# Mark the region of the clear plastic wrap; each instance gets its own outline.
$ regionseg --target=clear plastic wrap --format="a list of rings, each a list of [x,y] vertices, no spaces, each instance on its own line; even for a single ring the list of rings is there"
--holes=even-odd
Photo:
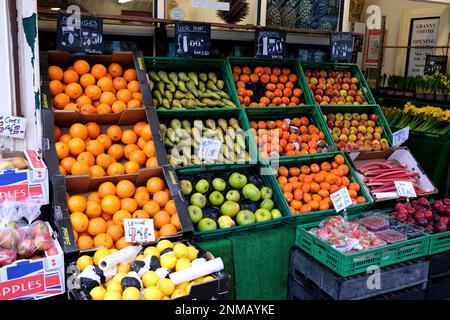
[[[407,240],[409,238],[405,235],[404,234],[392,229],[385,229],[387,230],[383,230],[376,233],[377,236],[388,243],[391,244]]]
[[[389,221],[384,215],[374,214],[373,215],[367,216],[363,218],[359,219],[359,223],[367,229],[374,232],[386,229],[390,226]]]

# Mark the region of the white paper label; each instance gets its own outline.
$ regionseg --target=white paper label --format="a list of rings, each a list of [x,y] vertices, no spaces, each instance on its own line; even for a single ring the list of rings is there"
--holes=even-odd
[[[8,116],[0,115],[0,135],[13,137],[16,138],[22,138],[22,140],[25,136],[26,126],[27,120],[24,118],[20,117]]]
[[[223,2],[217,1],[217,2],[210,0],[192,0],[191,5],[194,8],[202,8],[215,10],[228,11],[230,10],[229,7],[230,4],[227,2]]]
[[[341,189],[330,195],[333,205],[337,213],[352,205],[352,201],[347,188],[346,187]]]
[[[416,193],[413,185],[412,182],[398,181],[394,181],[395,186],[397,190],[398,195],[401,197],[411,198],[415,198],[416,197]]]
[[[200,145],[198,157],[202,160],[207,159],[213,160],[217,160],[218,158],[222,143],[220,140],[212,140],[207,138],[203,138]]]
[[[406,127],[393,133],[393,146],[398,146],[402,144],[409,139],[409,127],[410,126]]]
[[[155,237],[153,219],[124,219],[124,229],[126,242],[137,243],[145,243],[155,241]]]

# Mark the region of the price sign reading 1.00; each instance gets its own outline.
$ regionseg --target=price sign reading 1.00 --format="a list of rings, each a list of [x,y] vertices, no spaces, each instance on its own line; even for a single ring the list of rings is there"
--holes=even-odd
[[[176,23],[175,30],[175,36],[177,48],[176,49],[177,56],[210,56],[211,40],[211,28],[209,24],[195,23]]]

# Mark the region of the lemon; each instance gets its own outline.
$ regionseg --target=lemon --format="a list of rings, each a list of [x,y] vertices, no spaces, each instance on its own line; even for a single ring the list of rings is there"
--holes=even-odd
[[[175,289],[172,294],[171,297],[173,299],[187,295],[187,294],[184,290],[180,289]]]
[[[76,265],[80,271],[82,271],[88,266],[93,265],[93,260],[90,256],[84,255],[80,257],[79,257],[76,263]]]
[[[125,274],[129,272],[130,270],[130,264],[126,264],[120,263],[117,266],[117,272],[120,273],[125,273]]]
[[[199,251],[193,246],[189,246],[188,248],[187,246],[188,253],[188,257],[190,261],[192,261],[196,259],[198,255]]]
[[[146,256],[153,255],[158,257],[160,256],[160,252],[156,247],[152,246],[148,247],[144,250],[144,256]]]
[[[123,300],[140,300],[141,297],[140,292],[137,288],[133,287],[127,287],[123,292]]]
[[[171,299],[167,296],[165,296],[161,299],[164,300],[169,300]]]
[[[104,300],[121,300],[122,298],[121,293],[116,291],[107,291],[104,297]]]
[[[159,278],[155,272],[150,270],[151,271],[145,272],[142,276],[142,280],[144,287],[156,286],[159,280]]]
[[[155,286],[151,286],[145,289],[144,290],[144,300],[162,300],[162,299],[164,295],[162,291],[158,288]]]
[[[192,282],[190,283],[186,286],[185,292],[186,291],[189,295],[192,286],[196,283]]]
[[[109,253],[112,254],[117,252],[119,250],[115,249],[109,249]]]
[[[175,289],[175,287],[173,283],[170,279],[165,278],[158,280],[157,286],[164,294],[168,296],[172,294],[172,293]]]
[[[104,248],[99,249],[95,252],[93,260],[94,260],[95,265],[98,265],[99,261],[104,257],[110,254],[109,249],[104,247]]]
[[[174,245],[173,251],[175,255],[178,259],[182,258],[186,258],[189,256],[189,252],[188,251],[187,246],[182,243],[178,243]]]
[[[174,246],[172,242],[168,240],[164,239],[165,240],[161,240],[156,246],[157,250],[158,248],[159,252],[162,252],[164,249],[169,248],[173,248]]]
[[[120,282],[116,280],[112,279],[111,279],[107,285],[106,288],[107,291],[115,291],[120,293],[121,294],[123,290],[122,291],[122,286]]]
[[[203,277],[199,277],[201,278],[198,278],[192,281],[193,284],[197,284],[203,282]]]
[[[121,282],[121,281],[126,275],[126,273],[117,273],[112,279],[119,282],[120,284]]]
[[[103,300],[106,293],[106,289],[101,286],[97,286],[90,291],[90,295],[93,300]]]
[[[175,286],[175,289],[179,289],[185,291],[186,291],[186,287],[188,286],[190,282],[188,281],[183,283],[182,283]]]
[[[138,255],[135,259],[135,261],[141,261],[146,257],[142,254]]]
[[[174,254],[169,253],[164,255],[160,258],[160,263],[161,267],[171,270],[176,266],[177,259]]]
[[[190,260],[187,258],[181,258],[177,260],[176,265],[176,271],[179,271],[190,268],[191,266]]]
[[[207,282],[208,281],[215,280],[215,278],[211,276],[206,276],[204,277],[202,282]]]

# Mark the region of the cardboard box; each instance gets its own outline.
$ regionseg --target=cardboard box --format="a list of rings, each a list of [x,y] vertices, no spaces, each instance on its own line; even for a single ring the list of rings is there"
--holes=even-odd
[[[416,172],[419,174],[418,179],[418,186],[426,192],[416,195],[418,196],[424,196],[438,193],[437,189],[416,160],[407,147],[399,147],[397,148],[392,148],[384,151],[374,152],[364,152],[358,153],[356,152],[349,155],[353,165],[356,168],[359,179],[363,182],[364,180],[364,175],[357,171],[359,167],[367,163],[377,161],[386,161],[388,160],[398,162],[407,166],[408,171],[412,172]],[[397,192],[392,192],[378,193],[376,198],[371,192],[369,188],[363,183],[363,185],[367,192],[373,198],[374,202],[380,202],[399,198]]]
[[[44,205],[49,203],[49,188],[47,167],[43,161],[39,156],[36,150],[26,150],[23,152],[3,152],[1,156],[5,159],[13,157],[22,157],[26,159],[28,164],[28,169],[18,170],[20,169],[7,169],[0,172],[0,203],[7,201],[15,201],[19,202],[26,201],[32,201]]]
[[[45,257],[38,259],[28,259],[18,260],[11,264],[0,268],[0,300],[35,300],[42,299],[62,294],[65,292],[64,259],[64,255],[61,247],[58,242],[54,239],[54,247],[45,252]],[[53,232],[49,224],[47,223],[52,233]]]

